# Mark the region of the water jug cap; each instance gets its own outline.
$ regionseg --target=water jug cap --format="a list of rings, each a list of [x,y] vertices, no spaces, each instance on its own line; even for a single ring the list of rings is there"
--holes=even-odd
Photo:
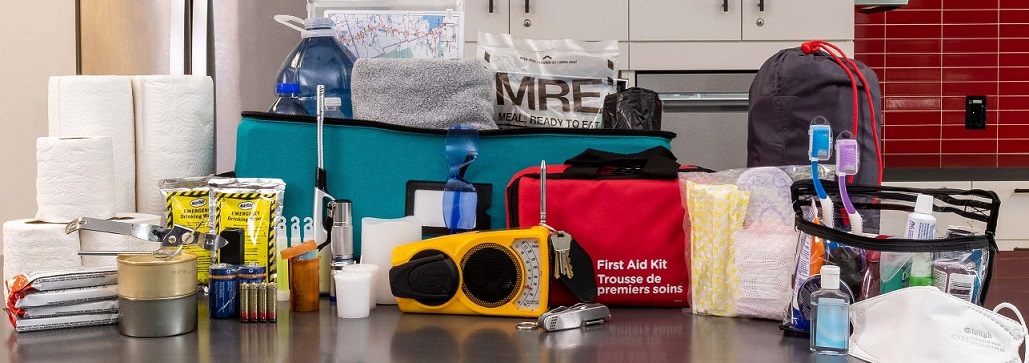
[[[278,83],[276,86],[276,94],[294,94],[300,92],[300,88],[299,84],[295,83]]]
[[[313,17],[311,18],[307,18],[304,22],[306,30],[323,29],[333,29],[334,23],[331,19],[322,17]]]

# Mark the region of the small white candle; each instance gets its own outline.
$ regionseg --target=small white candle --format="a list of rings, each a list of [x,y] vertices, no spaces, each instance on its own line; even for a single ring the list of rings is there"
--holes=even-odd
[[[361,263],[359,264],[347,265],[342,267],[342,271],[350,271],[367,272],[372,274],[372,281],[371,292],[369,296],[370,309],[375,309],[376,305],[377,287],[375,283],[378,277],[379,270],[380,270],[379,266],[372,264]]]
[[[336,301],[337,314],[339,318],[363,318],[369,316],[371,307],[369,305],[371,292],[372,274],[368,272],[358,271],[348,271],[344,270],[333,275],[337,294]]]

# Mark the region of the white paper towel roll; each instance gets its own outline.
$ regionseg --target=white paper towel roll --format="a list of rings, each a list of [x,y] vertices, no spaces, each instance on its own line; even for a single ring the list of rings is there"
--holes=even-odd
[[[66,223],[83,216],[105,219],[115,216],[114,175],[112,148],[112,139],[107,137],[57,138],[43,137],[37,139],[37,172],[36,187],[37,210],[36,219],[47,222]]]
[[[88,251],[151,251],[160,247],[159,243],[122,235],[84,230],[80,230],[79,235],[81,250]],[[118,213],[112,220],[126,223],[160,225],[162,221],[162,216],[138,213]],[[81,256],[83,267],[117,267],[116,256]]]
[[[165,209],[165,199],[158,187],[160,179],[211,175],[214,171],[214,133],[213,84],[210,78],[205,76],[136,76],[132,80],[135,109],[136,158],[136,212],[163,215]]]
[[[49,137],[104,136],[112,137],[113,146],[116,211],[136,211],[135,198],[135,145],[133,103],[131,80],[128,76],[61,76],[50,78],[48,103],[49,125]]]
[[[80,258],[77,253],[79,249],[79,237],[77,233],[65,234],[65,224],[49,223],[27,219],[7,221],[3,225],[3,271],[5,280],[18,274],[77,268],[81,266]]]
[[[388,271],[391,266],[391,259],[393,248],[400,245],[421,240],[422,233],[420,220],[412,215],[397,219],[381,219],[368,217],[362,218],[361,247],[361,263],[377,265],[381,268],[381,273],[377,274],[375,283],[376,304],[397,304],[396,298],[392,295],[389,284]]]

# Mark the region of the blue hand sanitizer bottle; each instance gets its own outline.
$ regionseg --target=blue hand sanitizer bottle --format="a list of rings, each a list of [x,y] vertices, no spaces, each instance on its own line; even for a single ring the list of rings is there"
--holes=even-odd
[[[852,302],[850,297],[840,290],[840,267],[829,265],[823,265],[820,272],[821,289],[811,294],[811,307],[812,315],[810,339],[810,350],[818,354],[837,355],[847,355],[849,348],[850,325],[849,320],[849,310]]]

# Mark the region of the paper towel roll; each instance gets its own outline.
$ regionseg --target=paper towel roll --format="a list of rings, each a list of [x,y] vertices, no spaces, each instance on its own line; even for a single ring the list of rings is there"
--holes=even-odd
[[[377,274],[374,289],[376,296],[376,304],[397,304],[396,298],[392,295],[389,283],[388,270],[392,266],[391,259],[393,248],[400,245],[421,240],[422,233],[420,220],[412,215],[404,218],[394,219],[381,219],[368,217],[362,218],[361,249],[361,263],[378,265],[381,269],[382,273]]]
[[[58,138],[44,137],[37,139],[37,172],[36,187],[37,210],[36,219],[47,222],[66,223],[83,216],[105,219],[115,216],[115,192],[112,147],[112,139],[107,137]]]
[[[114,161],[114,178],[115,206],[118,211],[136,211],[135,198],[135,145],[133,105],[131,79],[126,76],[61,76],[50,78],[48,103],[49,125],[49,137],[104,136],[112,137]]]
[[[75,233],[65,234],[65,224],[48,223],[29,219],[7,221],[3,225],[3,271],[5,280],[18,274],[77,268],[81,266],[80,258],[77,253],[79,249],[79,235]]]
[[[163,215],[165,209],[165,198],[157,186],[161,179],[211,175],[214,171],[214,134],[213,84],[210,78],[205,76],[135,76],[132,81],[135,110],[136,157],[136,212]]]
[[[152,251],[159,247],[159,243],[122,235],[91,231],[81,230],[79,237],[81,250],[88,251]],[[127,223],[159,225],[162,223],[162,216],[138,213],[119,213],[111,220]],[[117,267],[116,256],[81,256],[82,266],[89,267]]]

